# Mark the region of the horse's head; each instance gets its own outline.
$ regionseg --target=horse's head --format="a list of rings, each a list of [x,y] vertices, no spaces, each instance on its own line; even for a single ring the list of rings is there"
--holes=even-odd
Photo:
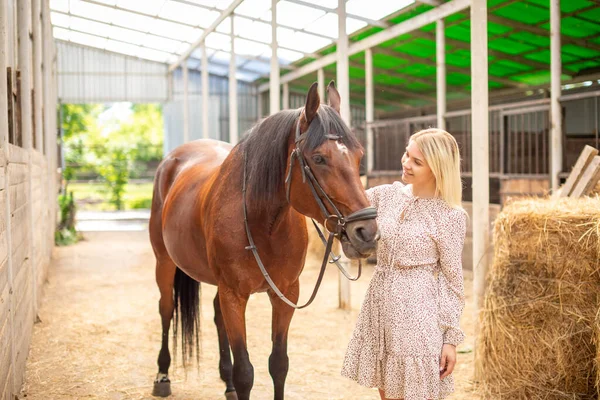
[[[321,105],[316,83],[312,85],[308,93],[305,106],[290,136],[288,144],[288,161],[286,187],[289,202],[298,212],[322,222],[330,232],[334,232],[341,241],[344,253],[350,258],[365,258],[375,251],[379,233],[375,219],[376,213],[370,206],[360,179],[359,172],[360,161],[364,153],[363,148],[340,116],[340,96],[332,80],[327,89],[329,101],[329,105]]]

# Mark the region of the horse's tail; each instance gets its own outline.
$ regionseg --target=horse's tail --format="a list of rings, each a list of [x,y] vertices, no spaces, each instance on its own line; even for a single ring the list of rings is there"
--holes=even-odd
[[[197,364],[199,364],[199,342],[200,320],[200,283],[191,278],[177,267],[174,282],[174,323],[173,327],[174,331],[174,354],[178,353],[176,347],[179,328],[181,333],[182,362],[185,369],[195,352]]]

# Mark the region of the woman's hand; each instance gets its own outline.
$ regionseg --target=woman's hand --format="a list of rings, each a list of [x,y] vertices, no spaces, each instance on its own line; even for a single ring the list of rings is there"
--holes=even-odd
[[[448,376],[453,372],[456,362],[456,347],[451,344],[444,344],[442,348],[440,364],[440,379],[443,379]]]

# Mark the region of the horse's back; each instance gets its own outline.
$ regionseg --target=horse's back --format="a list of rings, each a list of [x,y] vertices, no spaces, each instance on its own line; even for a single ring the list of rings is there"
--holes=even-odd
[[[168,154],[158,168],[155,176],[152,208],[151,212],[150,231],[151,242],[158,257],[165,254],[158,254],[166,252],[181,269],[188,270],[190,264],[204,261],[205,257],[203,249],[199,249],[194,245],[200,232],[196,229],[199,222],[199,204],[202,200],[202,192],[206,191],[212,177],[229,154],[233,147],[230,143],[207,139],[203,139],[181,145]],[[193,278],[211,283],[213,279],[207,268],[200,268],[207,271],[205,275],[202,271],[194,273]]]
[[[209,139],[201,139],[181,145],[170,152],[161,163],[156,172],[154,192],[159,195],[159,199],[163,202],[176,179],[187,170],[194,169],[193,177],[200,180],[205,179],[218,168],[229,154],[233,146],[225,142]]]

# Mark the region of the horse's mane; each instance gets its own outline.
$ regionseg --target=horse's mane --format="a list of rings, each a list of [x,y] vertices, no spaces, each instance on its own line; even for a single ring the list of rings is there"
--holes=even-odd
[[[247,155],[247,178],[248,202],[255,204],[268,202],[284,184],[287,159],[287,150],[289,137],[298,119],[303,109],[284,110],[257,122],[246,134],[239,143],[240,150]],[[340,136],[340,141],[350,150],[354,150],[362,146],[334,109],[322,104],[319,108],[317,114],[309,127],[306,138],[301,145],[304,150],[312,151],[322,145],[326,139],[325,134],[334,134]]]

